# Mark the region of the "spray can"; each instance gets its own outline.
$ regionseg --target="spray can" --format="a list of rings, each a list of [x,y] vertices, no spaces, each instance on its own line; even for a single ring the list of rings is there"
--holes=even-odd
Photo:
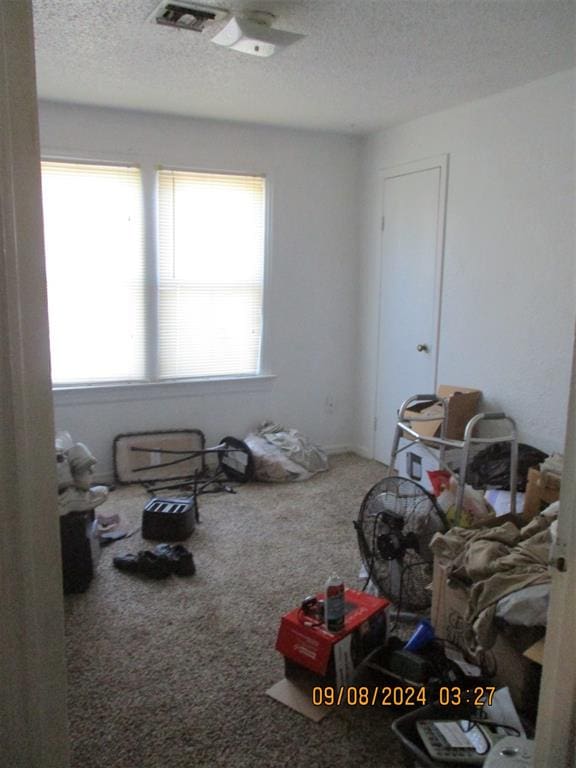
[[[344,628],[345,620],[344,584],[341,578],[335,574],[332,574],[326,583],[325,590],[325,625],[327,630],[333,632],[338,632]]]

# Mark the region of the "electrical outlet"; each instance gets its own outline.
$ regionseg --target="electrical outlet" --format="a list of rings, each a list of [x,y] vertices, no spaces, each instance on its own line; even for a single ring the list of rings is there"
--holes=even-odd
[[[328,414],[333,414],[335,410],[335,399],[333,395],[327,395],[325,399],[325,412]]]

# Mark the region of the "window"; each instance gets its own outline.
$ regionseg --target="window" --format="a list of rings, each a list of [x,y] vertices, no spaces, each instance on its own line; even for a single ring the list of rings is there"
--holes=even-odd
[[[146,366],[144,337],[145,317],[145,267],[142,196],[140,172],[137,168],[49,162],[42,165],[43,203],[52,373],[54,384],[79,384],[144,379]]]
[[[45,161],[43,168],[45,235],[53,380],[56,385],[69,385],[254,375],[260,372],[265,234],[265,182],[264,177],[158,170],[158,239],[146,254],[144,243],[144,193],[140,171],[136,168]]]
[[[169,378],[220,375],[257,374],[260,368],[265,218],[265,190],[263,177],[222,175],[161,170],[159,174],[159,295],[158,299],[159,331],[159,378]]]

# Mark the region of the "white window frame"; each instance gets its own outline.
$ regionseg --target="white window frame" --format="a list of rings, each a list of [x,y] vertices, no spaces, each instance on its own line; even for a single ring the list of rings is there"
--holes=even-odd
[[[104,402],[124,402],[175,397],[248,392],[269,391],[277,377],[270,369],[270,284],[271,262],[273,181],[269,174],[250,168],[209,168],[175,162],[159,157],[151,161],[150,157],[135,153],[87,154],[81,151],[46,148],[41,155],[42,162],[87,163],[106,165],[126,165],[137,166],[141,173],[143,201],[147,314],[145,346],[146,350],[146,379],[138,382],[114,382],[72,385],[52,384],[54,405],[94,404]],[[260,373],[254,374],[194,378],[158,379],[157,360],[158,343],[157,245],[158,223],[158,172],[161,167],[177,171],[238,175],[262,176],[266,183],[265,208],[265,223]]]

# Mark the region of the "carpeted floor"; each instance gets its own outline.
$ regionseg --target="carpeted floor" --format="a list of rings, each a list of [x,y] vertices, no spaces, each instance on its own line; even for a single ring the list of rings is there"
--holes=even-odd
[[[112,556],[154,546],[137,535],[103,550],[96,577],[85,594],[66,596],[66,622],[73,768],[191,768],[195,766],[238,768],[286,766],[293,768],[396,768],[402,766],[401,748],[388,726],[399,713],[376,707],[339,708],[318,725],[266,696],[265,691],[283,676],[283,660],[274,648],[280,616],[311,592],[320,591],[331,572],[336,570],[352,588],[358,586],[359,555],[352,523],[365,493],[384,474],[382,465],[350,455],[332,457],[331,470],[304,483],[285,485],[252,484],[239,487],[237,495],[222,494],[201,497],[201,523],[186,543],[193,552],[198,571],[194,577],[155,581],[119,572],[112,567]],[[121,512],[132,525],[137,525],[147,496],[140,488],[123,488],[113,493],[103,509]]]

